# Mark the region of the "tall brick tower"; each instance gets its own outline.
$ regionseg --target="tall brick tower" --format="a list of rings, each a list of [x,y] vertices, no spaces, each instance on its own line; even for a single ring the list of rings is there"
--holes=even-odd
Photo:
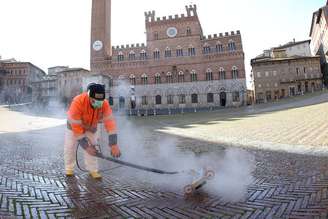
[[[92,9],[91,32],[91,44],[90,65],[92,71],[94,64],[103,62],[110,59],[112,55],[111,36],[111,0],[92,0]]]

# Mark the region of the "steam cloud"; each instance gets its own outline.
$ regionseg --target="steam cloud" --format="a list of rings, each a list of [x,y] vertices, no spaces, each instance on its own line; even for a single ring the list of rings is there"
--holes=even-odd
[[[203,188],[207,193],[218,196],[225,201],[236,202],[242,200],[247,193],[247,188],[253,181],[252,173],[255,167],[255,159],[251,154],[241,149],[231,148],[227,149],[221,154],[205,154],[198,156],[191,152],[182,151],[177,148],[177,139],[171,136],[163,136],[162,132],[154,135],[155,131],[140,127],[138,119],[133,118],[129,118],[124,115],[117,115],[116,119],[118,123],[119,137],[119,143],[123,153],[122,159],[133,163],[169,171],[185,171],[180,174],[174,175],[165,175],[143,172],[145,171],[138,171],[127,168],[121,172],[124,176],[135,178],[153,186],[158,187],[162,190],[168,190],[182,193],[184,186],[189,184],[198,177],[193,176],[187,172],[192,169],[196,170],[200,170],[204,167],[209,167],[215,171],[216,175],[212,180],[207,181],[207,183]],[[126,92],[131,88],[128,84],[121,82],[115,91],[116,95],[126,97]],[[133,122],[134,119],[138,122]]]

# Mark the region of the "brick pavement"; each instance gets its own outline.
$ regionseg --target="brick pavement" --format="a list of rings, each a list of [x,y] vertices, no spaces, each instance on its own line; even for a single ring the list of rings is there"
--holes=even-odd
[[[289,152],[295,152],[299,153],[307,151],[313,154],[323,154],[328,155],[328,124],[327,120],[328,116],[328,94],[324,93],[318,97],[298,101],[304,104],[312,104],[308,106],[292,108],[292,104],[288,103],[283,106],[290,108],[282,111],[275,111],[271,112],[271,109],[279,108],[275,105],[270,105],[263,109],[261,105],[252,110],[250,107],[246,110],[241,110],[236,112],[216,113],[205,115],[202,117],[193,118],[192,127],[190,127],[190,121],[184,120],[182,115],[175,118],[173,123],[166,122],[164,117],[159,121],[154,121],[162,123],[159,128],[163,133],[186,137],[191,137],[212,142],[224,144],[232,144],[254,148],[274,150],[283,150]],[[315,104],[314,100],[318,100],[321,104]],[[294,105],[298,107],[297,101]],[[214,135],[211,133],[221,133]]]
[[[120,168],[105,172],[103,180],[99,182],[93,180],[87,175],[80,172],[73,178],[67,178],[63,175],[62,148],[58,146],[62,144],[63,125],[40,130],[26,131],[15,133],[9,132],[0,134],[0,218],[132,218],[303,218],[328,218],[328,161],[326,156],[317,156],[306,153],[300,154],[249,148],[246,149],[256,157],[256,168],[254,172],[254,181],[249,187],[245,199],[236,203],[226,202],[220,197],[202,190],[191,197],[186,197],[179,191],[174,191],[149,183],[142,182],[132,176],[126,178],[123,173],[132,171],[126,168]],[[261,127],[258,122],[266,119],[288,118],[291,111],[293,115],[301,115],[305,112],[321,111],[312,115],[320,122],[318,115],[326,116],[324,108],[328,106],[324,103],[303,108],[276,112],[272,112],[254,117],[245,117],[240,115],[241,119],[228,121],[229,117],[222,123],[215,122],[215,129],[208,128],[208,132],[222,131],[220,125],[224,124],[226,129],[238,129],[238,121],[241,127],[247,126],[244,122],[250,118],[258,123],[253,127],[250,121],[246,122],[255,133],[256,127],[261,130],[268,126],[263,122]],[[219,142],[205,140],[201,138],[176,135],[178,147],[199,152],[216,152],[220,146]],[[170,121],[163,117],[148,119],[147,139],[148,143],[153,141],[151,136],[155,133],[157,138],[168,135],[155,129],[169,130],[168,126],[178,128],[189,125],[179,123],[179,118],[175,117]],[[289,124],[296,129],[303,127],[299,124],[312,124],[306,122],[312,116],[302,116],[305,118],[298,124]],[[297,147],[297,142],[292,139],[288,141],[288,133],[284,139],[287,145]],[[314,146],[317,138],[310,137],[306,138],[300,137],[305,142],[312,142]],[[277,139],[273,134],[256,136],[256,138]],[[212,119],[209,115],[206,123],[208,127],[212,126],[213,117],[219,120],[214,113]],[[193,119],[198,121],[205,118],[200,114],[193,114]],[[184,129],[192,132],[199,126],[191,126]],[[303,136],[304,132],[299,131],[296,136]],[[273,128],[272,132],[278,133],[280,131]],[[254,137],[246,132],[242,132],[247,136]],[[232,132],[227,131],[226,135],[230,136]],[[47,141],[50,137],[55,140]],[[2,111],[6,113],[10,116],[10,112]],[[241,135],[237,130],[236,135]],[[137,119],[136,124],[141,121]]]

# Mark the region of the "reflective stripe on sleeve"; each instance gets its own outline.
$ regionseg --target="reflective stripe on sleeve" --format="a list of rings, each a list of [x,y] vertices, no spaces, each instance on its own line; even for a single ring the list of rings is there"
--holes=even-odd
[[[76,120],[68,118],[68,122],[71,124],[82,124],[82,120]]]
[[[76,136],[75,136],[77,140],[79,140],[87,136],[84,134]]]
[[[110,116],[105,116],[102,120],[102,121],[113,120],[114,119],[113,115],[108,115]]]

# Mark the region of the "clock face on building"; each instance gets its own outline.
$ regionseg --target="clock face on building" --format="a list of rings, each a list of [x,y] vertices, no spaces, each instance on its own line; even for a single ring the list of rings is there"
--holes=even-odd
[[[98,40],[94,41],[93,45],[93,49],[96,51],[100,51],[103,47],[103,45],[102,41]]]
[[[177,34],[177,29],[174,27],[169,27],[167,30],[167,35],[170,37],[175,37]]]

